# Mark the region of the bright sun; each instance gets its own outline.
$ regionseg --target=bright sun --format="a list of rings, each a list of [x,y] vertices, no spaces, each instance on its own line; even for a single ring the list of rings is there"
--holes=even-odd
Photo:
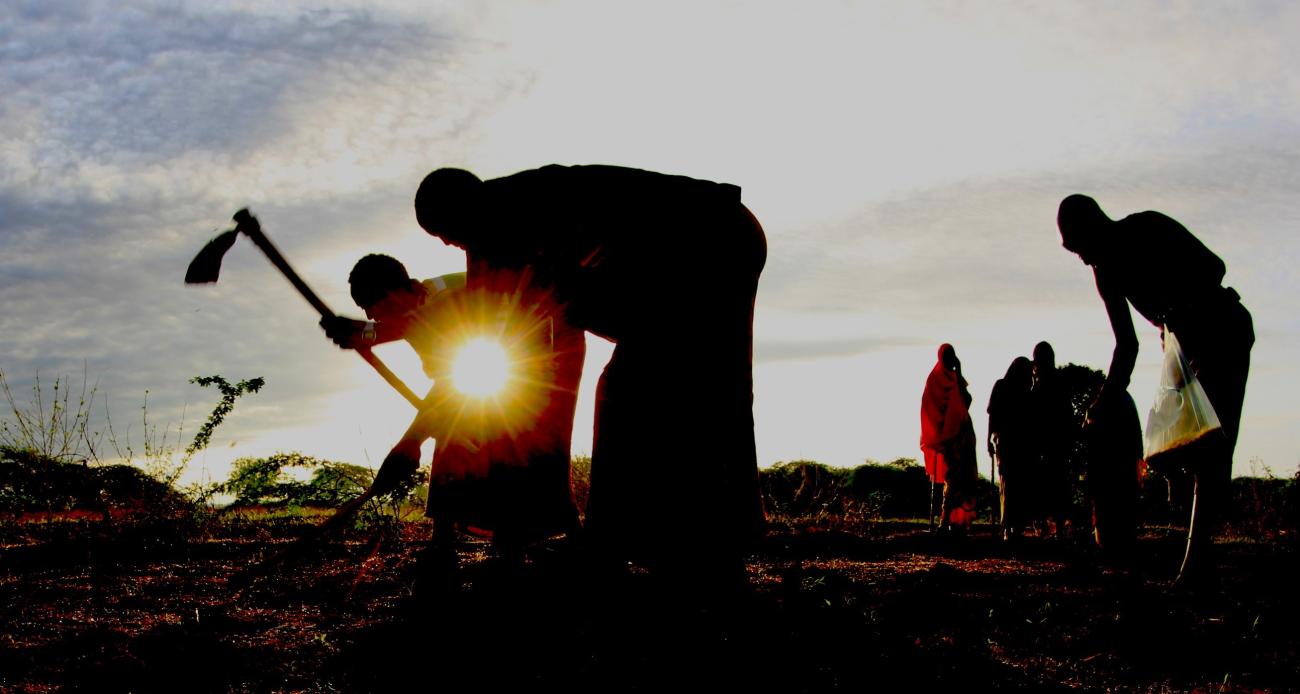
[[[451,379],[456,389],[465,394],[478,397],[488,397],[498,394],[505,385],[510,375],[511,360],[505,349],[499,342],[486,338],[474,338],[465,343],[458,351],[452,365]]]

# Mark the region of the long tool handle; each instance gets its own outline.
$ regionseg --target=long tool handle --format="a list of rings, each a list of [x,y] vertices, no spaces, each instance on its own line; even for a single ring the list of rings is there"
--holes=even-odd
[[[368,348],[362,347],[354,350],[368,363],[396,390],[413,406],[418,410],[424,406],[424,402],[393,372]]]
[[[323,318],[334,318],[335,314],[300,277],[261,229],[258,221],[246,208],[238,211],[233,218],[236,223],[236,229],[246,234],[263,252],[274,266],[279,270]],[[413,406],[420,410],[424,402],[368,348],[357,348],[356,352],[379,373],[384,380],[404,397]]]

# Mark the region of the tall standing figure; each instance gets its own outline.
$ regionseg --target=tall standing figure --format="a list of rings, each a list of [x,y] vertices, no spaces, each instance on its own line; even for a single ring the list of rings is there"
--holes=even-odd
[[[1005,540],[1014,540],[1020,536],[1031,518],[1029,510],[1032,492],[1031,476],[1034,462],[1033,425],[1031,394],[1033,375],[1032,362],[1022,355],[1012,361],[1003,377],[994,384],[989,397],[987,446],[990,454],[996,462],[999,478],[999,491],[1002,533]]]
[[[973,520],[975,504],[974,496],[978,477],[975,453],[975,435],[969,409],[972,399],[961,371],[961,365],[952,345],[945,343],[939,347],[937,360],[926,381],[921,404],[921,431],[920,446],[924,454],[927,474],[934,483],[943,483],[940,532],[965,532]]]
[[[1074,441],[1078,438],[1079,429],[1074,417],[1069,395],[1060,376],[1056,363],[1054,348],[1047,341],[1041,341],[1033,348],[1032,371],[1033,383],[1030,395],[1033,436],[1032,484],[1036,509],[1032,514],[1035,519],[1046,522],[1058,539],[1066,539],[1066,522],[1072,516],[1074,482],[1078,477],[1078,471],[1074,470],[1070,458]]]
[[[1145,211],[1112,221],[1093,198],[1077,194],[1066,197],[1059,206],[1057,221],[1064,247],[1093,268],[1097,289],[1106,309],[1116,340],[1112,361],[1094,408],[1120,408],[1134,367],[1139,346],[1128,305],[1154,325],[1175,333],[1221,422],[1224,434],[1202,449],[1199,456],[1186,462],[1195,484],[1187,547],[1179,577],[1181,581],[1203,572],[1204,554],[1223,511],[1231,479],[1232,457],[1238,433],[1254,335],[1252,319],[1235,290],[1223,286],[1226,264],[1177,221],[1159,212]]]
[[[587,532],[598,552],[614,560],[639,559],[670,573],[743,580],[743,555],[761,528],[763,516],[758,489],[753,417],[752,330],[755,297],[766,254],[765,234],[735,186],[623,167],[551,165],[487,181],[460,169],[438,169],[423,179],[415,198],[417,220],[426,231],[492,267],[528,268],[537,282],[551,289],[568,322],[617,344],[598,384],[590,495],[585,521]]]

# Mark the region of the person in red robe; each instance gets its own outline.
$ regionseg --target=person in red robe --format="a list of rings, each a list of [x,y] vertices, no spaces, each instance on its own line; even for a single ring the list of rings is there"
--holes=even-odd
[[[952,345],[945,343],[938,348],[938,359],[927,379],[921,403],[921,429],[920,446],[924,454],[926,472],[932,483],[943,485],[940,532],[965,532],[974,517],[974,495],[976,478],[975,437],[969,409],[972,400],[961,372],[961,366]]]

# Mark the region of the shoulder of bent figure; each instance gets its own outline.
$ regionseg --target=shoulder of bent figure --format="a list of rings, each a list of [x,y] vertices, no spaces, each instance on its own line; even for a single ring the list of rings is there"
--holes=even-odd
[[[1168,252],[1190,246],[1201,246],[1199,240],[1181,223],[1165,214],[1155,211],[1145,211],[1126,216],[1116,223],[1116,240],[1130,251],[1143,251]]]
[[[419,281],[427,294],[416,313],[416,318],[412,332],[417,333],[434,328],[440,318],[445,302],[466,286],[466,272],[461,272],[451,273]],[[408,340],[415,346],[414,341]]]
[[[457,272],[455,273],[450,273],[423,280],[421,283],[432,297],[437,297],[442,295],[447,292],[465,287],[467,282],[467,272]]]
[[[1226,268],[1222,260],[1195,235],[1178,221],[1160,212],[1146,211],[1125,217],[1118,223],[1125,252],[1132,258],[1149,260],[1165,267],[1178,267],[1186,274],[1196,276],[1198,280],[1216,284],[1222,281]]]
[[[568,165],[552,164],[488,181],[493,196],[499,198],[534,198],[542,197],[567,199],[581,207],[600,208],[609,202],[641,199],[659,204],[689,202],[699,199],[713,199],[739,202],[741,189],[736,185],[630,167],[602,164]]]

